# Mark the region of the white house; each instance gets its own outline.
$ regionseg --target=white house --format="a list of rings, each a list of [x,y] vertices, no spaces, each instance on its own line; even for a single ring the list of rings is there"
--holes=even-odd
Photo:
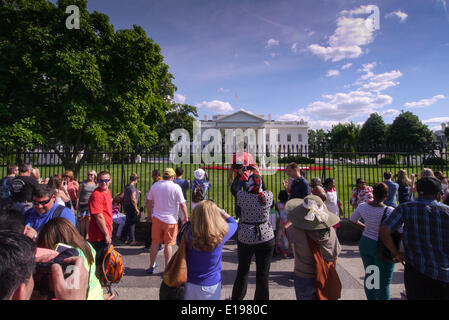
[[[265,128],[265,142],[269,147],[275,143],[282,150],[287,150],[289,146],[291,151],[308,145],[308,132],[309,126],[304,120],[296,121],[282,121],[272,120],[269,113],[266,120],[264,115],[257,115],[241,110],[232,114],[226,115],[214,115],[210,121],[207,115],[204,116],[204,120],[200,120],[201,126],[201,135],[203,138],[203,132],[209,129],[219,129],[224,141],[225,137],[226,129],[232,130],[234,138],[235,139],[235,130],[240,129],[244,131],[248,129],[254,129],[257,137],[259,131]],[[272,141],[270,138],[270,129],[277,129],[277,135],[274,139],[278,141]],[[251,149],[251,141],[248,141],[248,136],[246,136],[244,141],[248,142],[249,149]],[[209,141],[203,141],[202,142],[203,148]],[[225,150],[235,152],[235,141],[233,150]],[[262,142],[258,141],[259,145]]]

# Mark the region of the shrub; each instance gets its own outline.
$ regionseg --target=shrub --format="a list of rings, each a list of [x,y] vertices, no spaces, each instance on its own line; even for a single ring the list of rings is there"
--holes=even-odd
[[[298,164],[315,164],[315,159],[307,158],[309,157],[297,156],[288,156],[284,157],[280,157],[279,159],[279,163],[289,163],[294,162]]]
[[[391,155],[384,157],[380,159],[379,159],[378,163],[384,165],[392,165],[397,164],[399,160],[399,156],[397,155]]]
[[[437,165],[444,166],[448,164],[447,160],[437,157],[430,157],[425,159],[424,158],[423,164],[426,165]]]

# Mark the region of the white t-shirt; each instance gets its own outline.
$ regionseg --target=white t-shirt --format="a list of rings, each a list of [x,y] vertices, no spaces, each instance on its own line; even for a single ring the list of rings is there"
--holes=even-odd
[[[364,221],[365,227],[363,232],[363,236],[371,239],[377,241],[381,221],[386,207],[374,207],[366,203],[361,203],[355,210],[350,217],[350,221],[357,223],[362,217]],[[387,207],[386,215],[389,216],[394,209],[393,207]]]
[[[156,183],[152,186],[146,197],[148,201],[149,200],[153,201],[153,210],[152,216],[157,218],[163,222],[169,224],[177,224],[178,220],[178,210],[179,204],[187,202],[186,201],[183,195],[181,187],[177,184],[170,180],[163,180]]]

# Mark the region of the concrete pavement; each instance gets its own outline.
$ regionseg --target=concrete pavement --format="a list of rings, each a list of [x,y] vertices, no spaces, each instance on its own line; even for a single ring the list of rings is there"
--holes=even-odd
[[[117,300],[159,300],[159,289],[162,279],[164,263],[163,251],[159,252],[157,259],[159,267],[155,275],[149,275],[144,272],[149,264],[149,251],[143,247],[133,247],[117,244],[116,249],[123,255],[125,266],[125,274],[121,282],[114,286],[118,293]],[[364,271],[362,262],[360,257],[357,243],[342,244],[342,250],[337,263],[337,269],[342,285],[342,295],[341,300],[367,300],[363,288]],[[269,283],[271,300],[296,300],[293,284],[292,272],[294,262],[292,258],[288,259],[274,257],[271,266]],[[222,300],[230,298],[238,264],[236,240],[230,240],[225,245],[223,251],[222,286]],[[402,264],[396,264],[393,280],[390,287],[391,293],[391,299],[396,300],[401,299],[401,292],[404,288],[403,281],[403,268]],[[255,288],[255,261],[251,265],[248,281],[248,288],[245,300],[253,300]]]

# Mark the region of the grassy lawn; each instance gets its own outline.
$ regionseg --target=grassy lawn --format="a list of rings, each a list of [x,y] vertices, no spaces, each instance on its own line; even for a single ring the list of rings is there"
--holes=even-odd
[[[324,174],[322,170],[314,171],[306,171],[306,176],[309,181],[314,177],[320,177],[324,183],[324,178],[333,177],[336,182],[336,188],[343,206],[343,210],[345,217],[349,217],[352,211],[350,204],[351,191],[355,186],[357,178],[362,177],[366,180],[368,185],[372,185],[383,180],[383,172],[388,170],[396,174],[399,169],[405,168],[410,176],[411,173],[420,173],[422,166],[405,167],[397,165],[379,166],[340,164],[326,164],[327,169]],[[154,169],[159,169],[163,173],[164,168],[169,167],[176,168],[176,165],[165,162],[151,163],[125,164],[123,173],[121,164],[101,165],[92,164],[83,166],[80,172],[78,182],[86,178],[88,170],[94,169],[98,173],[103,170],[107,170],[111,173],[112,181],[110,188],[113,195],[122,191],[123,185],[127,183],[130,175],[134,172],[138,174],[140,179],[137,187],[142,193],[140,206],[144,206],[144,198],[145,194],[150,188],[152,183],[151,174]],[[214,200],[217,204],[228,212],[234,215],[234,199],[231,194],[227,185],[227,171],[221,170],[207,170],[212,187],[208,192],[208,198]],[[279,171],[275,173],[277,174],[264,176],[265,182],[269,189],[274,193],[276,203],[279,191],[282,190],[282,180],[287,179],[284,171]],[[41,173],[41,177],[49,177],[54,174],[58,173],[63,174],[64,170],[62,166],[37,166]],[[184,179],[193,180],[193,172],[201,166],[191,164],[187,165],[181,165],[184,171]],[[1,176],[6,176],[6,167],[0,167]],[[189,200],[191,196],[189,189],[187,195]],[[445,168],[444,173],[448,175],[448,168]],[[309,165],[301,165],[300,166],[306,167]]]

